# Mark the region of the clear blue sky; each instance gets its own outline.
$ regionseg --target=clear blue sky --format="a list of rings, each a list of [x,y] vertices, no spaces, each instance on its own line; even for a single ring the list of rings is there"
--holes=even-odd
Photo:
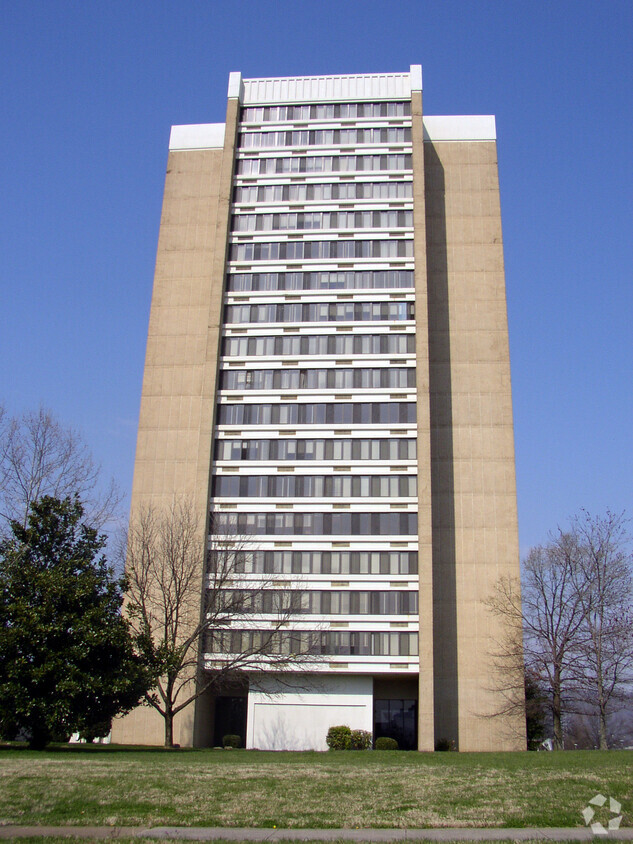
[[[496,113],[513,379],[521,547],[524,551],[581,508],[627,510],[632,516],[633,346],[633,2],[570,0],[511,2],[507,0],[337,0],[164,2],[144,0],[4,0],[0,4],[0,113],[3,155],[0,170],[0,242],[2,295],[0,400],[14,413],[43,404],[81,431],[106,471],[130,489],[153,270],[170,124],[223,122],[228,73],[238,69],[247,77],[284,75],[406,71],[411,63],[422,63],[426,114]]]

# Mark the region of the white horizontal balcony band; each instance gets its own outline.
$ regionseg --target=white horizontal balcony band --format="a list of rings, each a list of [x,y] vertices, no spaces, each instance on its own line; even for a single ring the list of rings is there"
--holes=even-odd
[[[369,152],[373,155],[410,153],[412,149],[412,141],[376,141],[370,143],[338,144],[321,145],[297,144],[289,146],[276,146],[241,148],[237,148],[235,152],[236,160],[243,160],[269,158],[287,158],[289,153],[294,157],[299,158],[311,155],[311,150],[317,150],[319,156],[324,154],[337,156],[354,154],[361,155]],[[323,176],[325,171],[318,173],[307,171],[277,175],[295,176],[302,178],[318,175]],[[412,171],[412,167],[405,170],[386,170],[395,174]],[[248,178],[249,174],[238,174],[244,178]],[[369,171],[363,170],[363,174],[368,175]],[[340,170],[332,174],[336,175]]]
[[[307,185],[352,183],[388,183],[413,182],[412,169],[394,170],[331,171],[292,173],[275,173],[256,175],[234,174],[233,187],[258,187],[264,180],[267,186],[276,185]],[[353,178],[349,178],[352,174],[356,174]]]
[[[249,465],[256,461],[243,461],[234,463],[234,467],[239,469],[239,477],[260,476],[264,473],[269,472],[274,476],[290,475],[297,476],[324,474],[336,476],[353,476],[358,475],[365,476],[386,475],[398,477],[415,477],[417,469],[412,462],[398,464],[398,468],[405,470],[394,473],[390,472],[390,468],[395,464],[391,462],[369,461],[365,464],[358,462],[353,466],[349,465],[349,471],[342,472],[338,470],[343,462],[347,470],[348,462],[341,459],[334,462],[330,461],[329,466],[325,461],[320,463],[308,460],[292,464],[293,472],[287,473],[283,471],[277,472],[278,467],[286,468],[280,463],[268,464],[261,462],[253,466]],[[235,477],[238,473],[234,472],[223,472],[221,466],[215,466],[218,474]],[[216,501],[224,500],[232,502],[234,498],[226,497],[217,497]],[[401,497],[396,500],[409,500],[410,496],[405,498]],[[352,502],[353,498],[345,499],[345,503]],[[379,495],[377,499],[384,500]],[[361,500],[368,500],[369,496]]]
[[[262,514],[290,515],[306,513],[314,513],[330,515],[377,514],[390,515],[397,514],[415,515],[417,511],[417,499],[409,503],[397,502],[383,499],[378,503],[366,503],[362,500],[356,502],[348,508],[342,508],[335,506],[346,501],[306,499],[285,501],[267,501],[245,498],[236,503],[216,502],[210,498],[210,508],[214,513],[228,516],[253,513]],[[314,536],[310,534],[268,534],[248,533],[244,540],[259,546],[259,540],[254,541],[253,537],[269,537],[276,542],[295,541],[307,541],[315,538],[326,539],[329,543],[346,542],[353,538],[357,540],[361,538],[369,540],[375,538],[375,534],[319,534]],[[412,534],[379,536],[382,542],[415,540],[418,535]],[[397,508],[390,508],[392,503],[399,504]],[[280,503],[288,506],[277,507]]]
[[[300,147],[301,151],[297,153],[298,145],[277,146],[273,148],[282,152],[281,157],[288,157],[289,154],[297,157],[328,156],[340,155],[345,156],[351,155],[360,156],[404,155],[413,153],[411,142],[394,142],[387,144],[383,142],[365,144],[358,142],[346,144],[331,145],[305,144]],[[237,156],[239,160],[273,156],[253,155],[253,153],[268,152],[271,148],[262,147],[260,148],[239,149]],[[305,172],[296,172],[295,176],[302,177],[309,174]],[[399,173],[403,171],[397,170],[391,170],[387,172]]]
[[[304,119],[277,121],[243,121],[238,125],[241,136],[270,132],[290,132],[340,130],[351,129],[358,127],[363,129],[412,128],[412,120],[410,116],[375,117],[360,118],[314,119],[308,118]],[[345,144],[335,144],[331,142],[322,145],[297,143],[290,146],[291,149],[298,148],[311,150],[314,146],[336,149],[346,146],[366,146],[362,141],[356,141]],[[279,147],[243,147],[239,148],[240,153],[256,152],[263,150],[278,149]],[[406,141],[392,142],[411,146],[412,141]],[[380,141],[380,145],[383,146],[388,142]]]
[[[221,390],[217,392],[217,397],[224,403],[231,403],[238,401],[245,404],[262,402],[275,403],[289,398],[293,402],[295,397],[303,403],[307,400],[314,399],[320,402],[349,401],[347,402],[372,401],[388,402],[397,400],[392,398],[392,393],[397,392],[399,401],[416,401],[416,387],[393,387],[391,388],[362,389],[354,388],[342,388],[338,390],[326,389],[320,390],[296,388],[273,390]]]
[[[291,551],[369,551],[373,552],[392,551],[409,551],[414,552],[418,550],[418,536],[413,536],[391,538],[354,536],[340,539],[334,536],[334,544],[329,537],[325,538],[323,536],[311,537],[307,536],[293,537],[289,540],[282,536],[266,535],[253,535],[253,541],[248,538],[244,544],[251,550],[272,551],[282,550]],[[231,547],[230,538],[214,537],[214,545]],[[327,579],[352,579],[354,575],[341,574],[337,575],[328,574],[323,577]],[[278,578],[288,580],[289,574],[280,574]],[[385,575],[385,579],[392,580],[392,575]],[[293,539],[299,544],[294,546]],[[346,546],[341,548],[341,542]]]
[[[323,424],[294,426],[286,425],[257,425],[257,435],[258,439],[267,438],[276,438],[280,436],[288,436],[288,431],[297,432],[297,438],[305,438],[305,436],[323,438],[328,434],[334,437],[349,438],[379,438],[390,437],[392,430],[397,430],[399,435],[405,437],[414,437],[417,430],[416,422],[408,423],[395,423],[391,426],[384,423],[355,425],[329,425],[326,429]],[[252,426],[228,425],[217,426],[215,433],[216,437],[227,439],[242,438],[251,440]]]
[[[327,402],[344,400],[356,402],[378,400],[382,402],[399,401],[416,401],[416,387],[393,387],[391,388],[361,389],[357,388],[341,388],[340,390],[326,389],[321,390],[296,388],[292,389],[266,390],[221,390],[216,394],[225,403],[239,401],[245,404],[258,404],[265,400],[269,403],[276,403],[295,396],[299,397],[302,403],[309,403],[312,398]],[[394,393],[398,393],[398,399],[392,398]]]
[[[267,299],[272,303],[292,302],[294,297],[294,302],[304,302],[304,295],[309,295],[316,302],[321,303],[323,299],[335,303],[336,299],[332,299],[333,295],[341,297],[350,297],[346,301],[389,301],[390,297],[398,293],[398,300],[415,302],[415,295],[413,287],[404,288],[350,288],[297,290],[279,291],[266,290],[243,292],[225,292],[224,304],[241,304],[250,303],[256,299],[258,304]],[[345,301],[345,299],[340,299],[337,301]],[[356,297],[366,297],[361,299]]]
[[[227,261],[227,271],[237,273],[264,273],[287,272],[299,272],[306,271],[310,272],[351,271],[384,271],[392,269],[405,270],[414,270],[414,261],[412,257],[399,257],[387,259],[381,258],[380,260],[369,258],[364,259],[354,258],[348,260],[342,259],[317,259],[313,261],[296,261],[290,265],[287,259],[274,263],[269,262]],[[397,290],[400,288],[384,288]],[[339,267],[338,263],[344,265]]]
[[[239,124],[241,129],[262,131],[271,130],[303,130],[317,128],[353,128],[357,126],[364,127],[378,123],[383,126],[412,126],[412,115],[401,114],[389,116],[384,115],[324,117],[285,117],[272,120],[264,119],[250,119],[244,114]]]
[[[234,203],[233,210],[236,216],[256,213],[277,214],[312,212],[324,212],[328,213],[360,210],[365,211],[408,211],[413,209],[413,201],[411,197],[394,197],[386,199],[360,198],[323,200],[303,199],[289,200],[282,204],[278,202],[254,201],[250,203],[242,201]],[[234,236],[243,236],[251,232],[232,232]],[[346,229],[335,229],[340,232],[349,231]],[[309,231],[322,231],[316,228]],[[295,229],[286,231],[304,231]],[[386,232],[392,229],[381,229]],[[357,231],[365,231],[365,228]]]
[[[238,509],[232,509],[227,512],[252,512],[254,508],[261,512],[322,512],[331,513],[386,512],[412,512],[417,510],[418,496],[399,497],[375,496],[318,497],[314,496],[296,497],[251,497],[247,496],[237,497],[222,496],[208,499],[213,510],[226,512],[226,505],[236,505]],[[340,504],[345,504],[345,509],[341,511]],[[393,506],[398,509],[388,509]]]
[[[294,323],[254,323],[226,325],[224,329],[224,336],[284,336],[290,333],[301,335],[313,335],[317,334],[321,336],[336,335],[340,333],[350,333],[376,336],[394,334],[392,329],[403,328],[402,333],[414,333],[415,320],[373,321],[361,321],[347,320],[342,322]],[[291,333],[283,329],[292,329]],[[339,353],[338,357],[346,357]],[[306,330],[309,324],[311,330]]]
[[[414,239],[414,226],[395,227],[334,229],[277,230],[245,232],[241,233],[233,232],[229,235],[229,243],[234,244],[266,243],[273,242],[277,243],[325,241],[338,242],[342,240],[370,240],[375,241],[404,239],[409,241]],[[312,259],[296,259],[307,262]],[[390,236],[390,232],[394,232],[394,237]]]
[[[365,211],[376,210],[382,211],[395,210],[410,210],[413,206],[413,197],[364,198],[339,198],[327,200],[321,199],[307,199],[285,200],[282,204],[278,200],[274,201],[256,200],[249,202],[242,200],[233,204],[233,211],[236,215],[259,213],[265,208],[265,213],[291,213],[296,211],[298,206],[304,207],[309,206],[310,212],[355,211],[360,204]],[[394,204],[398,204],[398,208],[393,208]]]
[[[320,402],[359,402],[377,400],[384,403],[407,401],[415,401],[416,394],[415,387],[382,389],[373,391],[348,389],[336,392],[332,390],[322,391],[293,389],[295,390],[247,391],[219,391],[224,404],[238,401],[242,404],[261,404],[265,399],[268,404],[279,404],[289,400],[293,403],[312,404],[311,399],[316,399]],[[349,421],[348,427],[356,424]],[[299,397],[295,403],[293,396]],[[352,398],[345,399],[340,396]]]
[[[243,363],[245,368],[250,368],[249,364],[262,363],[265,367],[273,363],[279,363],[283,369],[291,361],[294,367],[305,368],[313,368],[316,361],[336,363],[336,359],[341,359],[345,356],[338,354],[327,355],[289,355],[273,357],[241,356],[223,356],[220,360],[223,369],[229,369],[231,364],[236,364],[235,368],[239,369]],[[364,354],[362,358],[365,366],[370,362],[379,366],[384,360],[384,353],[374,355]],[[389,357],[399,366],[404,366],[412,362],[404,353],[394,353]]]
[[[245,540],[259,550],[294,550],[312,551],[321,550],[335,551],[340,550],[365,550],[369,551],[396,550],[413,551],[418,550],[418,535],[337,535],[325,537],[321,535],[314,536],[299,534],[249,534]],[[400,543],[395,547],[390,543]],[[297,507],[294,512],[300,512]]]
[[[323,474],[346,475],[360,475],[379,474],[399,476],[415,476],[417,472],[417,466],[409,462],[402,462],[392,461],[388,464],[379,464],[373,473],[376,461],[369,459],[365,461],[349,461],[340,459],[335,462],[331,461],[312,461],[308,460],[299,462],[276,463],[272,464],[261,461],[234,461],[231,465],[227,461],[214,463],[214,472],[219,476],[249,476],[253,475],[258,476],[264,473],[271,473],[275,475],[282,475],[286,474],[298,476],[303,475]],[[342,462],[346,469],[345,473],[340,471]]]
[[[409,673],[414,674],[418,672],[419,657],[408,657],[405,663],[402,657],[387,658],[383,656],[372,657],[319,655],[310,656],[310,662],[299,660],[295,666],[291,663],[283,665],[283,671],[288,673],[297,672],[305,673],[306,669],[315,674],[328,673],[335,669],[336,662],[341,664],[341,675],[351,672],[355,674],[392,674]],[[222,666],[223,662],[229,659],[232,655],[212,654],[204,654],[201,659],[202,664],[205,670],[209,671]],[[259,668],[265,670],[270,663],[263,660],[259,660]],[[272,661],[272,670],[279,671],[279,666]],[[349,665],[349,671],[346,670]]]
[[[368,590],[389,591],[391,583],[396,590],[416,590],[419,584],[419,577],[417,573],[369,573],[365,571],[350,573],[333,572],[328,573],[320,572],[263,572],[229,573],[226,578],[227,588],[255,588],[270,583],[272,588],[278,589],[285,588],[291,589],[298,588],[322,590],[327,586],[327,590]],[[258,543],[256,547],[249,547],[247,542],[240,545],[239,550],[244,552],[247,556],[256,552],[271,551],[271,547],[265,549]],[[209,584],[213,584],[213,573],[207,575]],[[219,548],[221,543],[212,543],[212,549]],[[382,553],[373,548],[371,552]],[[411,549],[404,549],[407,554]],[[279,552],[285,549],[275,549]],[[395,549],[396,553],[402,549]]]
[[[317,259],[306,261],[296,261],[289,265],[288,259],[279,260],[275,262],[267,261],[255,262],[242,260],[238,261],[227,261],[227,268],[228,272],[246,273],[250,274],[255,273],[304,272],[354,272],[361,271],[366,272],[397,270],[414,270],[414,257],[382,258],[355,258],[347,259]],[[341,292],[345,292],[348,288],[336,288]],[[396,291],[402,288],[381,288]],[[360,289],[374,289],[372,288],[357,288]]]
[[[305,430],[319,438],[346,439],[358,439],[388,437],[395,433],[407,437],[415,436],[416,429],[416,422],[407,423],[380,423],[373,426],[367,423],[361,423],[335,430],[329,424],[326,428],[322,423],[309,426],[301,426],[302,431]],[[241,433],[241,426],[224,424],[216,429],[215,434],[217,438],[228,439],[233,439]],[[260,425],[261,438],[276,438],[279,433],[283,433],[290,426],[281,426],[277,424]],[[393,464],[398,461],[385,461]]]
[[[416,591],[419,586],[419,579],[412,575],[372,575],[370,580],[367,574],[336,575],[332,574],[322,575],[280,574],[262,574],[257,578],[250,574],[242,576],[238,575],[227,580],[227,588],[260,589],[264,586],[272,589],[298,589],[308,591]],[[350,583],[347,587],[331,584],[338,580]],[[213,586],[212,576],[209,576],[208,586]],[[413,624],[417,619],[419,614],[413,614],[410,618],[414,619]],[[403,619],[390,618],[390,622]],[[358,615],[349,617],[358,619]],[[335,620],[342,620],[338,616]],[[380,616],[380,620],[386,617]]]
[[[286,591],[291,590],[307,592],[319,591],[324,592],[358,592],[362,591],[387,592],[416,592],[419,588],[418,583],[407,582],[391,586],[389,581],[374,579],[370,582],[366,580],[352,580],[352,576],[346,577],[351,583],[348,590],[335,586],[331,588],[328,579],[318,582],[311,577],[309,581],[297,580],[288,585],[288,576],[283,580],[270,574],[264,581],[250,581],[247,586],[238,581],[227,584],[227,588],[254,590],[259,592],[263,589]],[[400,630],[415,632],[419,621],[419,614],[412,614],[405,616],[382,616],[348,615],[343,616],[327,616],[328,622],[344,622],[350,624],[350,629],[359,630],[366,624],[372,623],[383,628],[387,625],[391,632]],[[304,614],[293,616],[293,621],[300,618],[311,623],[316,616]],[[232,623],[233,627],[241,626],[242,615]]]
[[[323,423],[313,425],[305,424],[290,424],[262,425],[257,424],[228,424],[221,426],[220,431],[225,432],[225,438],[240,438],[244,439],[263,438],[268,434],[272,437],[284,437],[291,436],[301,439],[307,438],[312,440],[323,428]],[[360,435],[370,439],[376,439],[382,436],[380,432],[385,430],[385,423],[377,423],[373,425],[369,423],[362,423],[362,430],[366,433]],[[351,428],[355,430],[357,426],[351,423],[333,423],[329,425],[329,430],[342,437],[350,437],[346,432]],[[393,423],[392,428],[401,431],[401,436],[414,436],[417,429],[415,421],[408,423]],[[389,437],[391,428],[387,428],[384,437]],[[349,461],[342,461],[347,465]]]
[[[415,632],[413,626],[419,622],[419,613],[403,614],[352,614],[348,613],[340,614],[331,613],[327,614],[305,613],[284,613],[283,621],[288,623],[283,625],[283,629],[292,630],[310,630],[316,627],[320,630],[337,629],[330,627],[331,623],[343,623],[351,625],[347,629],[359,632],[366,628],[368,632],[396,632],[401,629],[406,632],[406,628],[395,628],[389,626],[393,623],[405,623],[409,625],[408,632]],[[279,621],[280,613],[276,612],[269,613],[246,613],[238,614],[224,629],[239,628],[252,630],[257,629],[269,630],[274,622]],[[357,589],[343,590],[333,587],[330,591],[353,592]],[[396,589],[392,591],[416,591],[412,588],[411,590]],[[307,591],[301,584],[299,588],[303,591]],[[377,591],[374,586],[368,591]],[[292,589],[293,585],[287,588]]]
[[[354,183],[362,179],[366,181],[392,180],[394,182],[401,181],[411,181],[413,177],[411,168],[400,170],[387,170],[337,171],[287,174],[275,173],[255,175],[234,174],[233,187],[239,187],[268,186],[281,184],[304,185],[320,184],[325,182],[332,183]]]
[[[312,201],[309,213],[355,212],[359,203],[364,203],[363,210],[367,212],[374,211],[383,212],[409,210],[413,210],[413,201],[411,197],[404,198],[366,199],[338,199],[327,202],[322,200]],[[337,226],[329,228],[287,229],[265,229],[242,231],[235,230],[231,232],[231,237],[245,238],[251,235],[261,235],[276,232],[283,234],[328,232],[334,231],[340,234],[354,233],[361,234],[365,232],[377,233],[383,233],[395,230],[413,230],[413,226],[399,226],[359,227],[344,228]],[[232,210],[235,217],[267,214],[303,213],[290,204],[281,205],[278,203],[266,208],[265,212],[260,209],[267,204],[263,202],[256,202],[241,208],[242,203],[236,203]],[[310,200],[297,200],[295,204],[303,206]],[[398,208],[392,207],[393,203],[398,203]],[[407,205],[411,207],[401,207]]]
[[[349,289],[349,292],[331,291],[332,290],[280,291],[273,293],[269,291],[261,291],[257,304],[327,304],[372,303],[415,302],[415,294],[412,288],[395,288],[391,291],[384,289],[377,290],[359,289]],[[253,293],[244,293],[226,292],[224,299],[224,304],[249,304]],[[240,325],[248,327],[259,324],[274,325],[278,323],[259,323],[247,322]],[[378,326],[386,320],[364,320]],[[233,327],[239,323],[225,323],[225,327]],[[391,323],[413,321],[415,320],[392,321]],[[313,324],[319,325],[327,321],[321,321]],[[301,325],[306,323],[295,323]]]

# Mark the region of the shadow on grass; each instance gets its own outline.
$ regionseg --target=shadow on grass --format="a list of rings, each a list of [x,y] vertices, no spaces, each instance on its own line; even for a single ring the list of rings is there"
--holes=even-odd
[[[184,754],[189,753],[210,752],[212,748],[169,748],[161,746],[147,746],[95,744],[80,744],[52,743],[48,745],[42,751],[30,749],[27,742],[13,742],[9,743],[0,743],[0,751],[7,751],[41,753],[54,753],[75,755],[80,754],[114,754],[123,753],[160,754],[171,753]]]

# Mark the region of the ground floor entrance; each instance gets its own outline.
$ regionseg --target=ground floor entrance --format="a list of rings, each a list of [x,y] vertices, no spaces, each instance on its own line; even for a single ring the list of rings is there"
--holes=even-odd
[[[408,750],[417,750],[417,699],[378,699],[374,698],[374,741],[381,737],[387,737],[395,739],[398,743],[399,749]]]
[[[215,713],[213,739],[213,745],[217,747],[223,746],[223,740],[226,735],[236,735],[240,737],[240,747],[246,747],[248,698],[244,696],[237,697],[233,696],[221,696],[215,699]]]
[[[207,713],[206,744],[219,747],[226,735],[238,735],[244,748],[267,750],[327,750],[326,736],[330,726],[347,725],[351,729],[371,732],[374,740],[380,737],[394,738],[402,750],[417,750],[417,677],[356,675],[269,675],[254,675],[240,688],[228,688],[211,701]]]

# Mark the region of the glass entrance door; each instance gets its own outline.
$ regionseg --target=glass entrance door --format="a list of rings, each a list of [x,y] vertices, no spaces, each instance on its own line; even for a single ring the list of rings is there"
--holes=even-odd
[[[375,699],[374,704],[374,740],[382,736],[396,739],[400,749],[411,750],[417,749],[417,701],[412,699]]]

